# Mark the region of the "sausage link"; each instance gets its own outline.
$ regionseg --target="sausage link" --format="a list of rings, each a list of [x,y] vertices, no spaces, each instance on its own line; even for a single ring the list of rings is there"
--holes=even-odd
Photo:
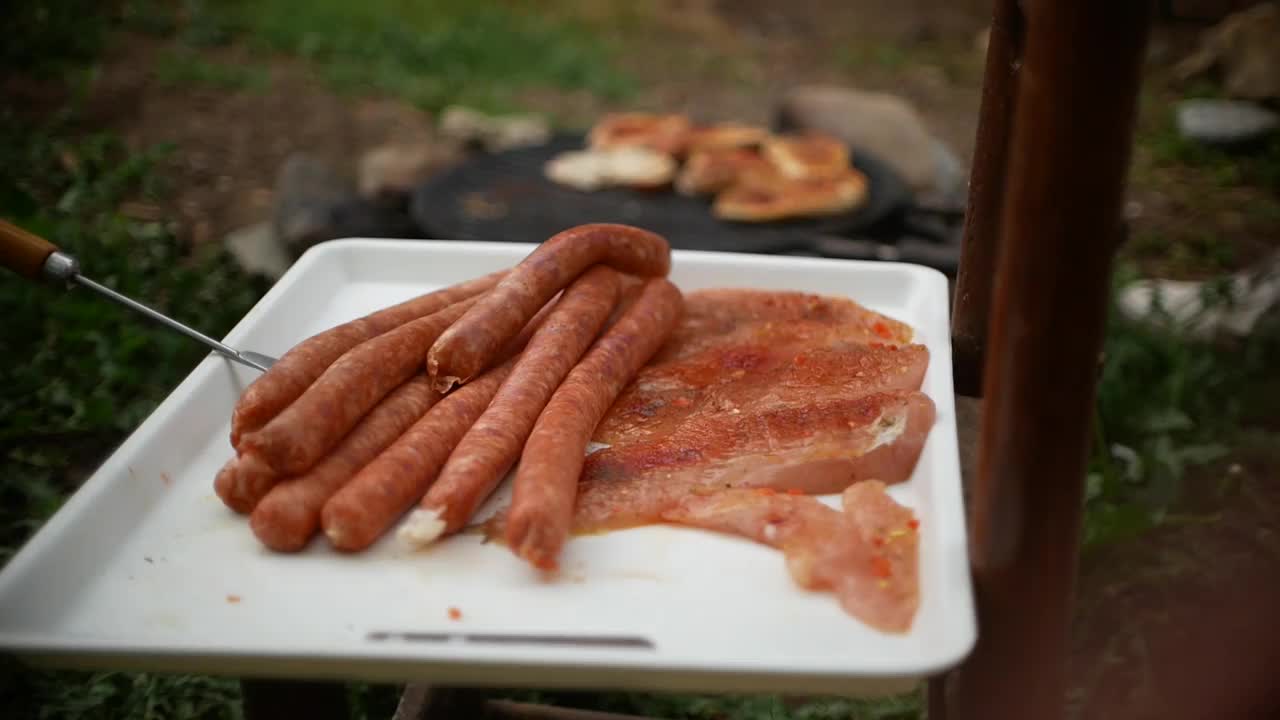
[[[444,329],[457,320],[477,299],[471,298],[454,304],[429,316],[414,320],[356,346],[331,365],[300,397],[264,426],[242,437],[242,452],[255,452],[281,475],[298,475],[308,470],[342,439],[353,426],[388,393],[414,375],[421,365],[422,353]]]
[[[363,467],[394,442],[440,398],[424,373],[401,385],[360,421],[332,452],[306,473],[280,482],[257,504],[250,517],[250,528],[266,547],[283,552],[293,552],[304,548],[320,525],[320,515],[325,502],[331,497]]]
[[[321,525],[331,544],[340,551],[358,551],[367,548],[425,493],[449,455],[468,429],[486,408],[501,383],[509,374],[513,360],[485,374],[473,382],[446,395],[390,446],[376,457],[324,504],[321,515]]]
[[[455,449],[420,504],[398,531],[398,537],[412,545],[422,546],[464,527],[514,464],[536,420],[558,386],[600,332],[618,300],[620,276],[614,269],[597,265],[573,282],[557,303],[488,406]]]
[[[302,341],[288,351],[266,372],[254,380],[237,401],[231,422],[231,444],[238,449],[243,435],[263,426],[295,400],[333,363],[351,348],[413,320],[430,315],[451,305],[491,289],[508,271],[504,270],[422,295],[321,332]]]
[[[645,276],[666,276],[670,267],[670,247],[666,240],[657,234],[631,226],[615,224],[587,224],[561,232],[539,245],[452,327],[438,338],[427,354],[428,371],[441,390],[466,381],[492,364],[500,348],[554,295],[592,265],[602,262],[626,273]]]
[[[260,501],[279,482],[280,476],[255,453],[246,453],[227,462],[216,476],[214,485],[216,493],[228,507],[237,512],[244,514],[252,512]]]
[[[506,515],[505,540],[511,550],[539,569],[550,570],[556,568],[558,555],[568,536],[585,453],[593,431],[618,395],[665,341],[677,324],[683,309],[683,299],[678,289],[664,278],[648,280],[639,295],[572,370],[540,414],[526,444],[515,476],[512,502]]]
[[[514,363],[514,356],[518,355],[550,315],[556,304],[552,302],[542,309],[517,337],[504,348],[501,358],[505,363],[476,381],[477,387],[466,392],[464,388],[446,397],[424,416],[392,446],[378,456],[370,465],[375,465],[386,455],[383,467],[396,458],[392,451],[408,455],[407,464],[423,457],[415,455],[411,435],[416,427],[428,447],[427,466],[422,468],[422,477],[416,481],[399,479],[397,475],[387,478],[385,472],[367,467],[359,473],[367,479],[355,478],[327,502],[321,516],[322,526],[336,548],[347,550],[360,550],[372,543],[399,515],[421,497],[426,486],[404,487],[408,500],[395,500],[397,483],[431,482],[457,442],[487,405]],[[444,428],[442,438],[431,436],[440,428]],[[344,495],[348,500],[337,500],[338,495]]]

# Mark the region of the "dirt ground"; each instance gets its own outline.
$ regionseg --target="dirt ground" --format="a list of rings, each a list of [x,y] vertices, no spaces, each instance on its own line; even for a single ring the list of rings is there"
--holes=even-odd
[[[342,97],[331,92],[306,64],[289,58],[271,58],[263,69],[269,79],[269,91],[233,90],[196,84],[167,89],[154,83],[155,61],[172,42],[145,35],[129,35],[112,46],[89,104],[88,114],[98,126],[116,129],[132,148],[139,150],[165,143],[174,146],[159,171],[173,185],[166,210],[174,213],[190,240],[201,242],[218,239],[231,230],[269,218],[277,169],[292,152],[312,152],[350,171],[361,150],[392,140],[422,138],[431,128],[431,117],[409,105],[391,99]],[[239,46],[208,51],[213,61],[221,63],[251,63],[261,68],[261,59]]]
[[[1280,601],[1280,480],[1274,471],[1280,461],[1274,448],[1264,444],[1245,448],[1235,460],[1201,470],[1189,485],[1203,491],[1188,499],[1178,519],[1139,541],[1106,548],[1083,559],[1078,585],[1069,673],[1069,718],[1083,720],[1092,718],[1261,720],[1280,716],[1280,634],[1270,630],[1270,618]]]
[[[976,126],[982,55],[973,43],[984,22],[980,13],[947,10],[933,11],[922,20],[873,2],[837,3],[805,0],[779,5],[762,1],[671,0],[651,4],[637,23],[621,24],[607,14],[614,3],[580,3],[581,14],[613,42],[636,51],[619,53],[623,69],[638,77],[642,89],[624,107],[680,110],[701,118],[769,122],[775,100],[790,87],[809,82],[835,82],[898,93],[913,102],[936,134],[967,163]],[[288,57],[266,58],[239,45],[201,51],[208,60],[221,64],[251,66],[268,77],[268,90],[195,84],[170,87],[156,81],[157,65],[177,41],[141,34],[123,34],[111,43],[89,101],[87,114],[94,127],[115,129],[137,150],[164,143],[175,147],[161,171],[173,183],[169,203],[191,239],[200,242],[219,238],[234,229],[269,217],[275,173],[285,158],[297,150],[320,154],[350,169],[362,150],[396,139],[430,139],[433,117],[396,99],[334,94],[308,64]],[[559,122],[581,127],[609,106],[589,94],[551,90],[526,91],[518,100],[527,111],[553,113]]]
[[[834,83],[900,94],[918,109],[930,130],[967,166],[973,149],[984,55],[978,36],[987,25],[987,3],[914,0],[899,2],[796,0],[782,4],[758,0],[663,0],[627,8],[621,3],[580,0],[545,0],[541,4],[584,21],[617,50],[618,63],[638,80],[639,93],[614,107],[587,92],[540,89],[523,92],[515,99],[524,110],[545,113],[561,124],[584,127],[606,109],[682,110],[698,118],[769,123],[777,100],[791,87],[807,83]],[[176,148],[163,170],[174,186],[166,209],[180,218],[187,237],[200,243],[269,217],[276,172],[288,155],[302,150],[326,157],[350,171],[363,150],[394,140],[431,141],[433,116],[395,98],[334,93],[313,67],[295,58],[263,55],[240,45],[200,50],[203,57],[218,64],[249,68],[264,78],[263,86],[235,88],[205,83],[166,84],[158,81],[158,68],[179,41],[140,34],[122,34],[112,42],[89,100],[90,124],[119,131],[136,149],[167,142]],[[1137,257],[1145,270],[1173,277],[1200,277],[1215,271],[1245,267],[1272,249],[1277,220],[1264,191],[1249,187],[1220,188],[1202,174],[1159,166],[1145,145],[1135,148],[1132,213]],[[1201,25],[1168,24],[1158,27],[1150,45],[1144,128],[1167,122],[1167,106],[1177,95],[1166,86],[1167,68],[1192,49]],[[1198,249],[1189,260],[1167,261],[1169,243]],[[1224,257],[1216,267],[1197,261],[1199,253]]]

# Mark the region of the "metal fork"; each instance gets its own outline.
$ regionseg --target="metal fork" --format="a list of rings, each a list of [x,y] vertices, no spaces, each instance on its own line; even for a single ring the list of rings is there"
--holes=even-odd
[[[264,354],[232,348],[107,287],[81,274],[78,260],[45,239],[24,230],[4,220],[0,220],[0,264],[31,280],[48,280],[67,285],[76,284],[90,289],[151,319],[204,344],[227,358],[263,372],[267,371],[277,359]]]

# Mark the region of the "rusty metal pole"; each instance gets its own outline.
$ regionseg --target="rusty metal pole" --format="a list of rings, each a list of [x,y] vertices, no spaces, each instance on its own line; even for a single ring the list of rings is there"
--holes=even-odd
[[[1026,39],[1011,143],[984,378],[985,396],[978,471],[972,497],[970,540],[980,634],[973,654],[946,680],[945,709],[948,720],[1062,717],[1069,619],[1077,561],[1091,412],[1104,327],[1112,259],[1121,227],[1123,196],[1135,120],[1142,63],[1152,13],[1151,0],[1112,2],[1108,0],[1026,1]]]
[[[970,177],[960,263],[956,279],[952,331],[953,362],[956,390],[959,395],[977,397],[982,394],[983,351],[986,344],[988,321],[998,247],[1001,213],[1006,188],[1005,180],[1022,50],[1024,24],[1017,0],[995,0],[987,51],[973,162]]]

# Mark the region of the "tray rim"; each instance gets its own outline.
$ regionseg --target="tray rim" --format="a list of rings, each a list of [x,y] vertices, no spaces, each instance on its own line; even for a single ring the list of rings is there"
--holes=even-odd
[[[253,657],[221,648],[202,647],[197,643],[137,639],[125,645],[117,639],[82,637],[0,629],[0,649],[18,654],[33,663],[61,667],[168,669],[178,665],[211,674],[232,674],[239,671],[211,669],[200,660],[222,659],[222,668],[236,667],[257,675],[359,677],[373,679],[404,678],[397,669],[434,669],[446,676],[451,661],[392,651],[327,653],[305,648],[257,654]],[[704,688],[703,679],[726,691],[758,689],[759,683],[785,684],[792,691],[830,692],[832,682],[875,694],[881,686],[924,678],[955,666],[969,654],[978,638],[966,542],[950,549],[946,559],[963,560],[964,592],[949,617],[963,616],[963,632],[949,631],[950,647],[935,653],[933,663],[913,663],[910,673],[897,668],[851,673],[824,673],[754,664],[737,668],[665,661],[661,667],[629,662],[621,655],[602,654],[601,661],[585,667],[571,658],[540,664],[538,672],[529,674],[529,664],[468,653],[457,658],[462,668],[484,665],[520,670],[522,682],[527,679],[540,686],[587,687],[652,687],[651,683],[627,683],[639,671],[643,678],[671,677],[681,689]],[[10,580],[38,560],[42,550],[59,542],[61,531],[111,486],[106,480],[94,480],[112,466],[126,462],[131,450],[144,441],[144,429],[176,412],[190,390],[227,361],[212,353],[196,365],[63,504],[56,513],[25,542],[0,571],[0,599],[9,591]],[[297,281],[331,256],[356,250],[375,250],[410,243],[430,247],[446,247],[482,255],[526,254],[538,244],[461,240],[421,240],[345,238],[322,243],[307,250],[229,331],[223,341],[233,346]],[[673,264],[684,258],[729,258],[735,263],[767,268],[783,263],[795,267],[828,267],[835,263],[862,272],[915,275],[948,288],[946,276],[934,268],[909,263],[802,257],[696,250],[673,250]],[[944,452],[955,455],[955,467],[959,468],[949,334],[930,340],[947,372],[942,373],[947,396],[933,400],[951,419]],[[566,670],[573,670],[575,685],[566,685],[555,678]],[[963,511],[963,497],[957,476],[954,492]],[[359,671],[352,672],[353,661],[366,661]],[[967,530],[967,520],[961,512],[961,530]],[[949,304],[943,317],[950,318]]]

